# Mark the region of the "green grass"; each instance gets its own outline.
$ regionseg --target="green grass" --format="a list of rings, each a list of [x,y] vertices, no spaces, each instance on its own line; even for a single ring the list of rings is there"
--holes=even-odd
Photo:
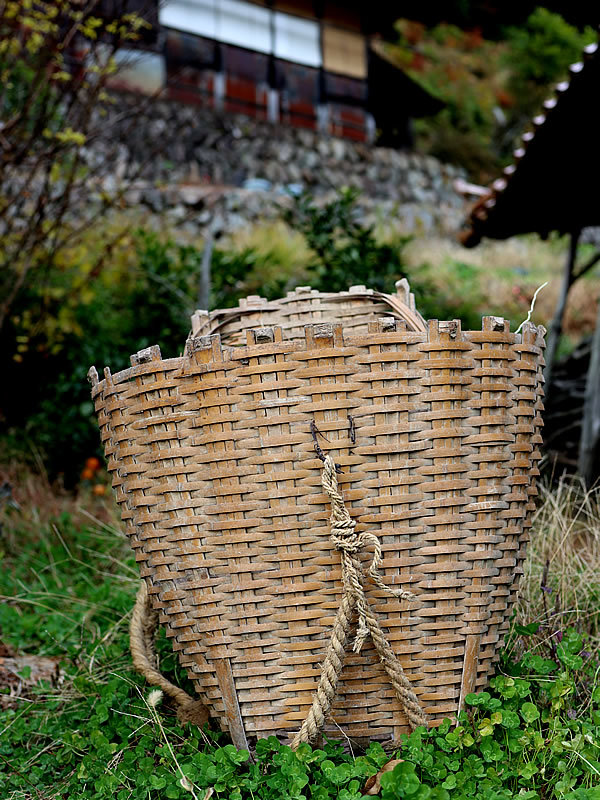
[[[4,516],[0,573],[0,640],[14,651],[60,658],[61,676],[59,682],[25,686],[19,697],[3,696],[0,714],[0,797],[4,800],[162,800],[168,798],[271,800],[289,798],[359,800],[364,782],[390,758],[376,743],[362,754],[329,742],[317,750],[304,745],[295,753],[272,737],[259,743],[254,754],[235,750],[224,734],[179,725],[173,708],[133,671],[128,649],[128,620],[137,587],[137,567],[107,504],[84,495],[78,499],[99,516],[87,517],[67,495],[54,502],[54,515],[33,506],[52,503],[49,495],[38,497],[25,497],[21,511],[11,511]],[[595,547],[595,498],[574,488],[569,495],[547,492],[536,522],[544,536],[534,542],[526,570],[529,580],[519,608],[520,619],[503,652],[501,667],[487,692],[468,697],[469,713],[430,732],[420,730],[405,740],[397,755],[403,762],[382,778],[382,797],[416,800],[507,800],[515,796],[523,800],[600,800],[600,695],[596,649],[597,596],[587,560]],[[172,679],[190,690],[164,635],[157,641],[162,668]],[[543,579],[553,591],[550,616],[534,587]],[[559,605],[570,603],[568,626],[563,624]],[[555,569],[540,573],[540,558],[553,562]]]

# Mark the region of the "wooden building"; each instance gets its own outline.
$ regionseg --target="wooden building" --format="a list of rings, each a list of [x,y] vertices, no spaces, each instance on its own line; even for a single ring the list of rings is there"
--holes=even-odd
[[[151,22],[154,41],[147,35],[137,52],[124,51],[118,86],[151,92],[164,88],[166,98],[203,105],[219,112],[238,112],[260,119],[311,129],[360,141],[380,141],[388,146],[405,147],[411,145],[410,118],[435,113],[443,106],[403,72],[385,61],[371,46],[371,38],[388,32],[398,12],[384,2],[363,3],[353,0],[344,3],[327,0],[251,0],[135,0],[135,8]]]

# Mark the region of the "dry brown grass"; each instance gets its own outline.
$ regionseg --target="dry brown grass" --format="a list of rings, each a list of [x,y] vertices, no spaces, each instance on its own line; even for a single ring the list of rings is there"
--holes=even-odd
[[[517,620],[523,624],[540,622],[552,630],[563,630],[568,627],[575,627],[591,636],[586,649],[600,650],[600,486],[588,492],[577,478],[564,478],[555,487],[541,484],[538,510],[534,515],[532,536],[520,584],[516,613]]]
[[[484,313],[501,314],[518,322],[525,317],[535,289],[548,280],[548,286],[539,294],[536,304],[534,322],[547,326],[553,315],[560,288],[567,247],[566,237],[544,241],[534,234],[501,241],[486,240],[474,249],[466,249],[452,240],[432,237],[416,238],[406,247],[405,256],[411,273],[429,279],[442,295],[450,293],[454,285],[458,295],[475,298],[475,310]],[[597,303],[600,292],[600,270],[594,270],[571,289],[565,318],[564,333],[574,342],[593,331],[595,324]],[[465,279],[456,265],[462,263],[472,268],[472,280]],[[593,248],[582,248],[581,258],[586,259]]]
[[[108,486],[105,496],[98,496],[93,493],[92,487],[83,483],[75,492],[66,491],[57,481],[51,484],[44,471],[34,472],[30,467],[14,462],[0,465],[0,486],[6,482],[11,485],[12,497],[17,507],[8,506],[0,500],[0,519],[5,537],[10,537],[11,533],[26,530],[31,533],[47,531],[49,526],[64,514],[70,515],[76,525],[89,525],[91,520],[100,526],[109,526],[116,529],[121,527],[118,509]],[[104,473],[101,480],[108,481]]]

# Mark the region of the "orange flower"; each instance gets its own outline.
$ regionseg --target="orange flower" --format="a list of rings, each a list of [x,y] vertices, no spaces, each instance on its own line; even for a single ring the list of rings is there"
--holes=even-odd
[[[91,457],[86,459],[85,465],[86,469],[92,470],[93,471],[97,471],[100,467],[100,460],[96,457]]]
[[[86,468],[82,471],[81,476],[82,480],[92,480],[94,476],[94,472],[91,468]]]
[[[100,484],[96,484],[93,488],[93,494],[97,496],[101,496],[105,495],[106,491],[106,487],[104,485]]]
[[[502,108],[509,108],[513,106],[515,101],[511,94],[505,90],[501,88],[496,90],[496,97],[497,101]]]

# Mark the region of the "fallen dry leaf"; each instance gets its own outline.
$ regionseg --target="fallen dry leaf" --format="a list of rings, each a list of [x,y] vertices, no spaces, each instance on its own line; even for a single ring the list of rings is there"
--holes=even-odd
[[[362,791],[363,796],[373,796],[378,794],[381,790],[381,776],[386,773],[392,771],[397,764],[403,763],[404,759],[392,759],[385,764],[376,774],[367,779]]]
[[[14,651],[13,650],[10,646],[5,644],[4,642],[0,641],[0,657],[9,657],[14,655]]]
[[[43,680],[55,685],[61,682],[62,676],[59,667],[60,657],[46,657],[28,654],[11,654],[7,655],[0,654],[0,688],[8,689],[9,693],[0,693],[0,706],[4,708],[13,707],[18,699],[27,697],[27,690]]]

